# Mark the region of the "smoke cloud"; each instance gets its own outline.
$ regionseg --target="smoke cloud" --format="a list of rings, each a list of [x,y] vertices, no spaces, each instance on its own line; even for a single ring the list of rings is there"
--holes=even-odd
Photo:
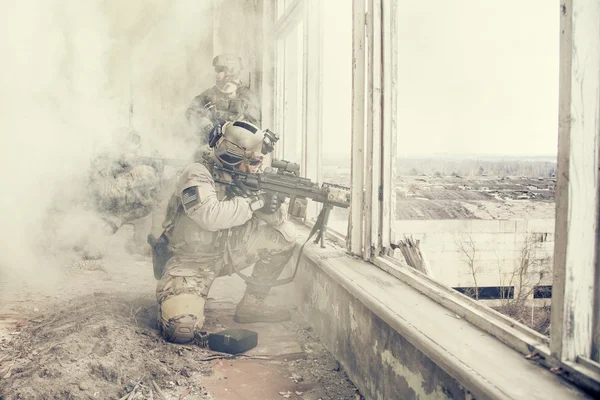
[[[0,183],[4,193],[0,196],[1,224],[0,280],[19,277],[24,280],[46,282],[69,257],[64,251],[88,245],[91,251],[101,248],[110,234],[94,212],[79,206],[85,195],[90,162],[100,149],[117,148],[127,127],[132,128],[141,134],[144,154],[174,158],[189,158],[194,139],[182,116],[191,99],[212,84],[212,2],[185,0],[175,2],[131,0],[127,1],[24,0],[19,2],[5,2],[0,20],[0,51],[3,56],[0,89],[1,168]]]

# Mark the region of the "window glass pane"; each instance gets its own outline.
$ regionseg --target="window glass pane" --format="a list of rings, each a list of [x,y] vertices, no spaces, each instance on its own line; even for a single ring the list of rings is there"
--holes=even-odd
[[[543,333],[548,334],[554,236],[555,185],[558,108],[558,73],[559,17],[555,5],[543,0],[498,2],[485,2],[432,0],[427,2],[403,2],[399,12],[398,31],[399,48],[398,103],[398,155],[396,184],[395,241],[411,238],[420,241],[420,250],[434,278],[495,308]],[[404,257],[398,249],[395,256]]]
[[[352,109],[352,2],[329,2],[322,2],[323,19],[322,82],[323,95],[322,100],[322,173],[323,181],[350,187],[351,139]],[[347,229],[349,210],[335,207],[331,213],[329,227],[333,230],[345,236]],[[334,25],[328,21],[335,21]]]

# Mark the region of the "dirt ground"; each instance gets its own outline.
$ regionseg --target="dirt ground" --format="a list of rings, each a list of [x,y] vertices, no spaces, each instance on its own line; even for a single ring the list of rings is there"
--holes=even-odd
[[[209,332],[238,327],[254,330],[259,333],[259,346],[241,355],[232,356],[214,352],[198,345],[176,345],[165,342],[159,335],[156,324],[155,284],[148,256],[121,256],[117,259],[82,263],[71,266],[61,279],[50,287],[30,287],[24,282],[0,280],[0,399],[245,399],[362,399],[334,357],[325,350],[312,330],[294,310],[294,319],[286,323],[237,325],[232,319],[236,304],[243,294],[243,283],[237,276],[218,279],[209,295],[205,328]],[[292,308],[288,293],[291,288],[278,288],[268,301],[287,304]]]

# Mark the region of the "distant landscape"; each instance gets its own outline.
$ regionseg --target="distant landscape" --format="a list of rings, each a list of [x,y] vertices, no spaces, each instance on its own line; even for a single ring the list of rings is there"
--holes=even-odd
[[[433,157],[427,158],[400,158],[397,163],[395,184],[396,200],[396,220],[431,219],[553,219],[555,210],[556,162],[555,157],[493,157],[455,156]],[[350,185],[351,175],[349,160],[341,157],[337,159],[329,157],[327,162],[323,161],[324,181]],[[333,217],[341,219],[347,218],[346,214],[339,212]]]
[[[498,156],[464,155],[433,155],[425,157],[403,157],[397,159],[396,172],[397,176],[416,176],[420,175],[455,176],[471,177],[476,176],[493,176],[497,177],[512,176],[518,176],[534,178],[543,177],[553,177],[556,173],[556,156]],[[350,156],[336,156],[328,155],[323,157],[323,167],[329,167],[350,168]]]

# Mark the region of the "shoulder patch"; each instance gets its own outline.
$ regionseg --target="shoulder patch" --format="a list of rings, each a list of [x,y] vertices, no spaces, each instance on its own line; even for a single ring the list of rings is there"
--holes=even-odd
[[[185,189],[182,193],[182,202],[184,205],[188,205],[192,202],[197,201],[198,199],[197,187],[192,187]]]
[[[188,210],[196,205],[200,202],[199,198],[198,187],[194,186],[183,190],[181,199],[184,210]]]

